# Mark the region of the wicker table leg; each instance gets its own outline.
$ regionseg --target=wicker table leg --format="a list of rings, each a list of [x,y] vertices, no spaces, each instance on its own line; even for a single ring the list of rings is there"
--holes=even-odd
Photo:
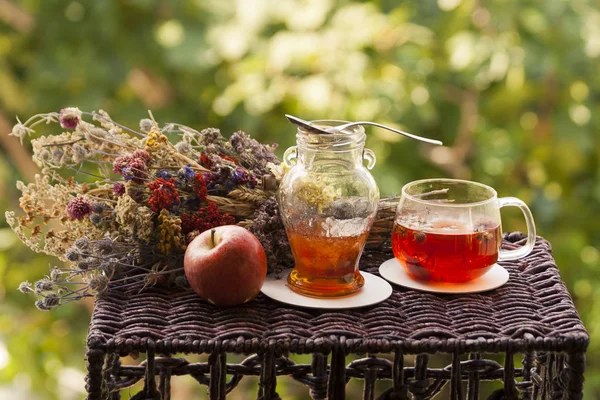
[[[573,353],[567,355],[565,362],[565,366],[567,373],[567,378],[566,387],[567,389],[563,395],[565,399],[574,400],[579,400],[583,398],[583,388],[585,364],[585,353]]]
[[[87,400],[102,400],[104,396],[103,373],[103,369],[106,352],[104,350],[98,349],[88,349],[86,353],[87,367],[88,373],[86,377],[86,382]]]
[[[313,381],[313,385],[310,390],[310,395],[312,399],[317,400],[322,400],[326,399],[327,395],[327,357],[320,353],[314,353],[313,356],[312,367]]]

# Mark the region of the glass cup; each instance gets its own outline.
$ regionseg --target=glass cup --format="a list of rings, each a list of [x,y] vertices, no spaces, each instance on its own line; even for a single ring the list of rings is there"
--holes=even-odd
[[[480,183],[451,179],[429,179],[412,182],[403,187],[392,232],[392,245],[394,254],[410,276],[423,281],[459,283],[476,279],[488,271],[497,261],[518,259],[529,254],[534,246],[536,234],[533,216],[525,203],[517,198],[509,197],[498,198],[495,189]],[[515,250],[500,250],[502,238],[500,207],[515,206],[522,210],[526,221],[528,237],[524,246]]]

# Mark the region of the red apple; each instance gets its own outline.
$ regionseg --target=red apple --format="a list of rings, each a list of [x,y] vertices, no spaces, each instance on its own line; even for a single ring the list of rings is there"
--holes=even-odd
[[[207,230],[196,237],[187,247],[184,258],[184,269],[187,280],[194,291],[202,298],[218,306],[234,306],[250,301],[258,294],[266,277],[267,265],[265,252],[259,240],[247,229],[234,225],[226,225]]]

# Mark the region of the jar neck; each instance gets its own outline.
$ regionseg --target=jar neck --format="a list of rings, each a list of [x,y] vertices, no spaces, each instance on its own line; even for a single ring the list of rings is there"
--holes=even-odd
[[[350,149],[340,150],[319,149],[298,145],[298,162],[302,164],[305,168],[310,169],[323,171],[344,170],[354,169],[362,165],[363,157],[364,143]]]
[[[328,134],[316,134],[305,130],[299,127],[296,135],[298,152],[298,161],[309,169],[331,172],[357,168],[356,167],[362,165],[364,145],[366,137],[363,126],[353,126],[340,131]],[[310,121],[315,125],[325,129],[329,127],[336,127],[344,124],[346,121],[321,120],[319,121]]]

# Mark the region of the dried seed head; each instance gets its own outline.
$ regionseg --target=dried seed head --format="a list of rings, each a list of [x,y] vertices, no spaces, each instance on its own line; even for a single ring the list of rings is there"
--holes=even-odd
[[[24,281],[19,285],[18,290],[23,293],[32,293],[33,291],[33,289],[31,285],[28,281]]]
[[[90,279],[89,284],[89,289],[100,294],[106,291],[107,290],[109,281],[107,277],[103,275],[97,275]]]
[[[141,131],[145,133],[149,133],[154,127],[154,122],[150,119],[142,119],[140,122],[140,127]]]
[[[97,225],[101,223],[102,221],[102,216],[99,214],[93,213],[95,214],[91,214],[90,217],[89,216],[91,222],[95,225]]]
[[[38,281],[35,283],[35,289],[36,293],[42,293],[40,292],[50,291],[54,289],[54,283],[47,279],[43,279]]]
[[[49,311],[50,309],[45,303],[43,300],[37,300],[35,303],[36,308],[41,311]]]
[[[56,306],[60,304],[60,299],[57,294],[53,293],[49,293],[51,294],[46,295],[43,301],[45,307],[49,309]]]
[[[65,255],[67,259],[68,260],[74,262],[79,260],[81,255],[78,249],[74,247],[71,247],[67,249]]]
[[[61,270],[58,268],[56,267],[52,269],[50,275],[50,280],[54,282],[59,281],[62,276],[63,275]]]
[[[88,238],[84,236],[77,239],[74,243],[77,248],[82,250],[86,250],[89,248],[89,244],[90,242]]]

